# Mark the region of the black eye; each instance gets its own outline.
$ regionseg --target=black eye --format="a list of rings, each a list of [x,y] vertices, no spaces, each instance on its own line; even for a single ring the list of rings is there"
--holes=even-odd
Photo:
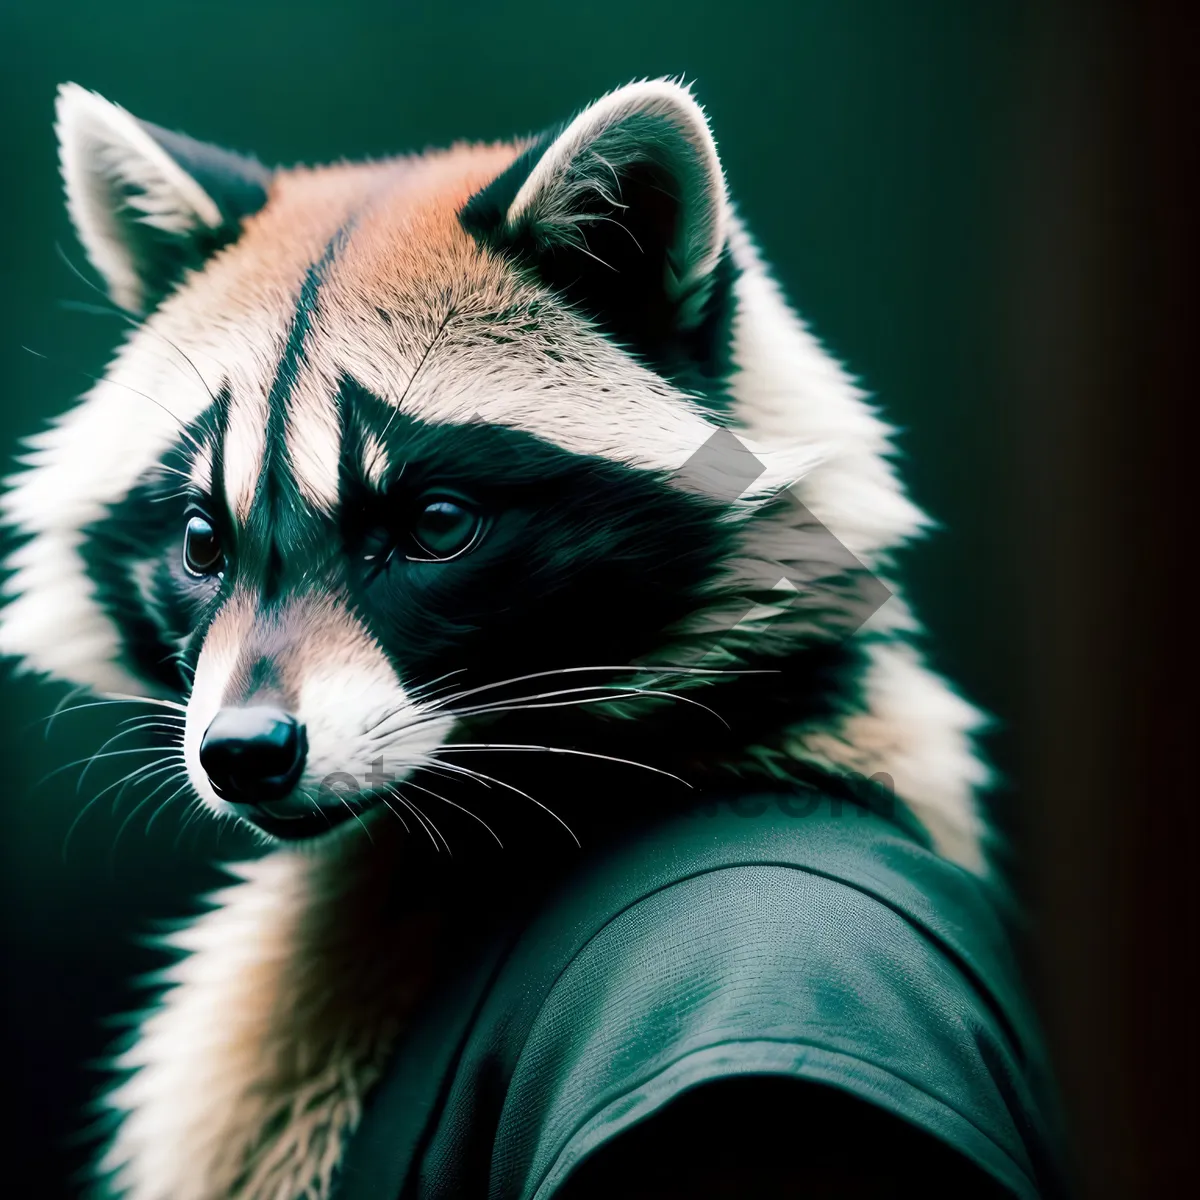
[[[219,539],[212,525],[207,518],[199,514],[194,514],[189,518],[184,537],[183,558],[185,568],[193,576],[203,577],[219,574],[224,566],[224,556]]]
[[[412,561],[443,561],[462,555],[477,542],[482,531],[483,523],[479,515],[455,499],[441,497],[425,500],[418,508],[410,530],[413,545],[407,556]]]

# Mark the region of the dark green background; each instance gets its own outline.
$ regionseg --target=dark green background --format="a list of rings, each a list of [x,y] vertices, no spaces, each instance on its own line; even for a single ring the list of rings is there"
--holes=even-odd
[[[0,126],[4,140],[4,236],[0,243],[0,454],[10,463],[20,437],[65,408],[102,366],[121,325],[68,307],[95,299],[57,254],[83,264],[63,212],[51,126],[54,85],[75,79],[147,119],[280,162],[386,154],[464,138],[495,139],[544,127],[632,77],[684,74],[709,112],[736,200],[800,309],[902,427],[913,493],[947,528],[907,559],[911,593],[935,635],[935,658],[977,701],[1019,727],[1021,690],[1014,616],[1022,556],[1013,500],[1020,488],[1003,332],[1012,224],[1008,215],[1022,148],[1014,123],[1027,68],[1018,6],[980,0],[795,0],[791,3],[396,3],[59,1],[0,5]],[[123,716],[101,708],[63,717],[47,741],[36,723],[63,691],[5,677],[0,695],[5,793],[3,856],[5,978],[15,1150],[9,1169],[36,1172],[38,1196],[55,1196],[80,1154],[64,1146],[74,1111],[98,1080],[80,1067],[106,1044],[101,1017],[130,1003],[124,980],[156,960],[134,942],[157,919],[186,911],[215,851],[233,853],[246,843],[198,822],[179,838],[180,806],[145,831],[147,808],[124,829],[102,801],[63,844],[80,805],[116,773],[97,771],[77,797],[74,768],[38,785],[48,770],[92,752]],[[1002,730],[991,744],[1000,766],[1013,770],[1020,750]]]

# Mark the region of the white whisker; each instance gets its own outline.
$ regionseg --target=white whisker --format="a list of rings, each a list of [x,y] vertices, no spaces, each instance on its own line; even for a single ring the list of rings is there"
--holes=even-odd
[[[123,821],[117,832],[110,850],[110,867],[115,863],[115,855],[121,838],[124,832],[139,812],[156,797],[163,788],[168,786],[179,776],[172,774],[153,788],[150,793],[135,805]],[[181,766],[175,769],[182,771]]]
[[[40,787],[53,777],[71,768],[91,763],[99,759],[104,759],[142,753],[161,753],[161,747],[142,747],[131,749],[119,750],[90,756],[76,760],[53,769],[39,780],[36,786]]]
[[[498,701],[463,709],[440,707],[428,710],[409,720],[407,713],[391,713],[389,717],[401,717],[401,723],[389,729],[379,730],[379,726],[389,718],[385,717],[366,732],[378,740],[397,733],[404,733],[447,718],[458,719],[479,715],[567,707],[578,707],[588,704],[609,703],[646,696],[685,703],[710,714],[728,729],[729,723],[712,708],[690,697],[676,693],[627,685],[598,684],[578,688],[562,689],[507,701]],[[559,696],[569,696],[581,692],[586,694],[578,699],[557,701],[552,703],[541,702]]]
[[[403,801],[408,808],[426,822],[441,842],[449,856],[453,857],[449,843],[440,829],[429,815],[413,801],[406,797],[402,797]]]
[[[158,704],[159,701],[136,697],[119,696],[66,707],[59,706],[48,716],[38,720],[46,723],[48,737],[50,725],[60,716],[96,707],[127,703],[145,703]],[[187,712],[184,705],[171,705],[182,713]],[[80,687],[74,694],[89,689]]]
[[[457,764],[446,763],[437,759],[435,754],[428,757],[430,762],[453,773],[472,778],[487,785],[493,783],[527,800],[548,814],[565,829],[577,846],[581,846],[581,842],[566,821],[551,808],[523,790],[505,781],[480,771]]]
[[[149,763],[136,768],[126,775],[108,785],[85,803],[76,815],[66,833],[61,853],[65,863],[69,847],[69,842],[75,830],[84,817],[99,800],[109,792],[123,784],[127,784],[140,776],[146,778],[152,777],[154,773],[168,768]]]
[[[175,799],[189,788],[190,782],[185,773],[182,784],[158,806],[150,818],[145,828],[144,835],[149,836],[153,825],[159,816]]]
[[[198,818],[207,811],[205,804],[198,796],[193,796],[186,810],[173,846],[178,849],[184,834]]]
[[[150,727],[147,723],[133,725],[109,737],[100,747],[98,751],[87,760],[79,776],[76,786],[76,794],[80,794],[85,779],[92,766],[99,760],[110,756],[104,753],[110,745],[124,737],[145,731]],[[122,751],[113,753],[132,753],[141,752],[160,751],[164,748],[158,745],[149,747],[139,747],[132,750]]]
[[[642,696],[656,697],[689,704],[710,714],[728,728],[728,722],[710,707],[690,697],[666,691],[636,687],[632,685],[595,685],[588,688],[563,689],[558,691],[542,693],[508,702],[497,702],[466,709],[449,709],[447,715],[462,717],[497,712],[562,707],[592,703],[610,702]],[[570,695],[580,692],[601,691],[600,695],[588,696],[575,701],[562,701],[554,703],[540,703],[553,697]]]
[[[339,799],[344,806],[348,809],[366,833],[369,840],[373,842],[368,828],[362,820],[360,815],[348,802],[345,798],[339,795]]]
[[[380,793],[380,800],[384,805],[400,822],[406,833],[411,832],[407,823],[404,819],[402,815],[393,808],[384,794]]]
[[[178,712],[186,714],[187,708],[185,704],[167,700],[163,698],[130,696],[120,693],[105,693],[104,695],[110,700],[118,702],[124,702],[143,703],[165,707]]]
[[[594,752],[564,747],[552,747],[537,745],[498,743],[450,743],[438,748],[443,753],[453,751],[476,752],[498,751],[505,752],[531,752],[579,756],[637,767],[664,776],[691,788],[691,784],[671,772],[640,762]]]
[[[657,675],[668,677],[672,675],[736,676],[754,674],[778,673],[775,671],[739,670],[727,670],[691,668],[659,667],[629,664],[620,666],[605,665],[550,669],[509,678],[481,685],[459,693],[453,698],[456,702],[476,694],[515,684],[552,676],[604,672],[633,672],[653,676]]]
[[[66,695],[62,698],[47,717],[40,719],[45,725],[44,735],[47,740],[54,721],[63,711],[70,711],[69,705],[74,698],[87,692],[88,688],[83,684],[68,691]],[[40,722],[33,722],[34,726]]]
[[[412,813],[421,827],[429,837],[437,852],[441,852],[441,846],[428,824],[423,814],[408,799],[394,790],[392,793],[406,809]]]
[[[473,811],[419,784],[409,778],[395,787],[408,786],[413,787],[433,797],[471,817],[484,827],[503,850],[503,842],[487,822]]]

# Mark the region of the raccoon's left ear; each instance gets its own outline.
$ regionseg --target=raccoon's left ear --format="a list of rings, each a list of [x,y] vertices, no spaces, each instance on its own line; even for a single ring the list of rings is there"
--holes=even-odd
[[[114,301],[131,312],[146,313],[164,296],[188,268],[199,266],[207,256],[236,238],[243,218],[258,210],[266,202],[270,172],[257,161],[142,122],[123,109],[70,82],[59,88],[56,110],[60,160],[70,217],[90,261],[103,278]]]
[[[723,173],[704,112],[686,87],[666,79],[631,84],[600,99],[558,132],[536,140],[504,174],[470,200],[459,215],[465,227],[487,245],[510,252],[627,346],[656,363],[685,354],[710,315],[710,297],[721,281],[730,213]]]

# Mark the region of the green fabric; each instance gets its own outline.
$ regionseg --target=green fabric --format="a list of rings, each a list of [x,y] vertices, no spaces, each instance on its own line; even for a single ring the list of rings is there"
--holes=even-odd
[[[1043,1062],[1004,933],[987,892],[974,877],[940,859],[882,816],[827,801],[814,813],[785,796],[745,798],[671,820],[577,864],[531,912],[458,947],[458,973],[436,990],[378,1090],[347,1156],[338,1199],[480,1197],[546,1200],[557,1193],[578,1164],[692,1089],[721,1080],[761,1076],[784,1077],[832,1087],[891,1113],[954,1148],[1018,1197],[1057,1194]]]

